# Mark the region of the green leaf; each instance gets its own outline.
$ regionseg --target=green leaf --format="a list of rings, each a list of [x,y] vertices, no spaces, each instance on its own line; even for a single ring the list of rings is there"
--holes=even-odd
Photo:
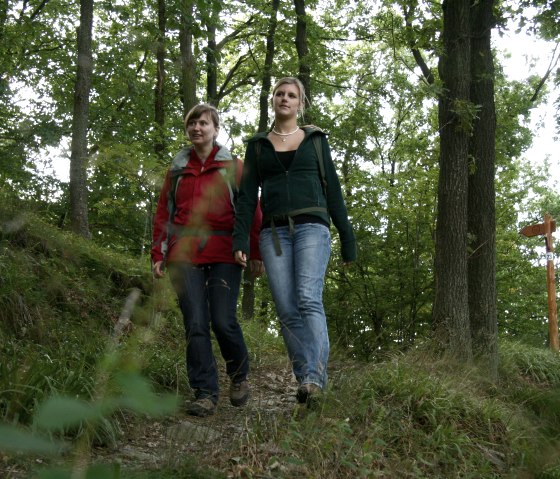
[[[41,437],[13,426],[5,424],[0,424],[0,451],[17,453],[34,454],[46,454],[48,455],[55,454],[66,448],[65,443],[50,440],[50,439]]]
[[[176,410],[178,403],[178,397],[172,394],[167,394],[159,395],[154,392],[148,380],[138,374],[120,374],[116,379],[124,394],[120,397],[116,399],[116,405],[137,412],[155,416],[163,415],[172,413]]]
[[[85,479],[117,479],[121,477],[120,472],[120,466],[117,464],[106,465],[108,464],[98,464],[89,466],[85,472]],[[37,479],[69,479],[74,476],[73,471],[69,470],[55,468],[53,469],[47,469],[40,472]]]
[[[99,406],[90,404],[82,400],[62,396],[50,398],[38,408],[35,418],[35,424],[40,428],[48,430],[58,430],[77,425],[85,421],[99,420],[102,416]]]

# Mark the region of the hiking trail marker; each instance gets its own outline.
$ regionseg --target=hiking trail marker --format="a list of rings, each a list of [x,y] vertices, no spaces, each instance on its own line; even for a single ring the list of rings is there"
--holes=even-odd
[[[544,223],[526,226],[520,230],[520,234],[529,237],[543,235],[545,239],[547,266],[547,282],[548,304],[549,335],[550,343],[550,349],[557,352],[560,350],[559,344],[557,314],[556,293],[556,289],[554,267],[554,250],[552,233],[556,231],[556,223],[548,213],[544,217]]]

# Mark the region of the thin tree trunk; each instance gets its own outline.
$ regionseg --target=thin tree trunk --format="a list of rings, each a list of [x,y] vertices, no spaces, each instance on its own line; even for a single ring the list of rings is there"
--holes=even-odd
[[[158,33],[156,57],[157,61],[157,72],[155,92],[155,123],[158,129],[154,146],[154,151],[159,159],[162,160],[165,148],[164,134],[165,122],[165,100],[164,96],[165,90],[165,59],[166,51],[165,46],[166,24],[166,7],[165,0],[158,0]]]
[[[193,42],[192,21],[194,9],[193,4],[193,0],[183,0],[182,4],[180,28],[181,73],[181,98],[184,114],[197,104],[196,89],[196,66],[193,49]]]
[[[255,307],[255,285],[256,279],[254,275],[250,272],[249,268],[246,268],[243,273],[243,284],[242,309],[242,318],[245,320],[249,320],[253,319],[254,315]]]
[[[468,110],[470,90],[469,0],[446,0],[443,4],[443,35],[444,51],[439,65],[444,91],[439,99],[440,150],[435,263],[435,289],[434,318],[436,338],[447,353],[463,360],[471,360],[472,350],[468,308],[467,260],[468,151],[470,134]]]
[[[268,29],[266,43],[266,51],[261,88],[259,99],[259,122],[258,131],[260,132],[268,130],[268,99],[272,83],[271,78],[271,74],[275,50],[275,38],[277,22],[277,16],[279,5],[279,0],[272,0],[272,7],[269,19]],[[256,277],[247,269],[245,269],[243,276],[242,318],[248,321],[254,317],[255,305],[255,295]]]
[[[217,107],[218,105],[218,80],[217,76],[218,72],[217,48],[216,35],[216,26],[219,15],[218,10],[211,4],[209,7],[211,10],[207,24],[207,40],[206,57],[207,79],[207,102]]]
[[[91,236],[89,230],[87,205],[87,167],[88,163],[87,148],[87,137],[89,114],[89,98],[91,86],[91,79],[93,68],[92,47],[93,0],[80,0],[80,24],[78,31],[77,77],[75,82],[70,165],[70,211],[72,230],[88,240]]]
[[[7,18],[7,13],[9,4],[8,0],[0,0],[0,41],[3,42],[4,40],[4,31],[5,25]]]
[[[266,51],[261,88],[259,99],[259,122],[258,131],[263,132],[267,130],[269,121],[268,112],[268,100],[272,83],[271,75],[275,50],[275,38],[277,23],[277,15],[279,7],[279,0],[272,0],[272,9],[270,15],[266,43]]]
[[[468,263],[469,311],[474,354],[493,379],[497,377],[498,354],[497,337],[496,284],[496,243],[495,232],[496,228],[495,195],[495,151],[496,117],[494,98],[494,67],[491,46],[491,30],[495,23],[493,12],[494,0],[482,0],[473,5],[471,12],[472,33],[471,38],[471,67],[472,71],[471,102],[476,105],[480,105],[470,144],[470,157],[474,163],[470,169],[468,196],[468,225],[471,251]]]
[[[295,43],[298,56],[299,71],[298,76],[306,91],[306,95],[310,106],[312,105],[312,95],[310,82],[311,74],[311,68],[309,62],[309,51],[307,35],[307,18],[305,10],[305,0],[294,0],[295,10],[297,18],[296,21],[296,36]],[[312,123],[313,113],[311,109],[306,113],[306,123]]]

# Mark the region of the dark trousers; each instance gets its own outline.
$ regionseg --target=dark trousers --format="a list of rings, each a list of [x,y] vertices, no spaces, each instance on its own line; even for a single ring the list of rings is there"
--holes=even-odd
[[[179,305],[183,315],[186,339],[186,360],[189,383],[197,399],[208,397],[217,403],[219,392],[218,374],[216,361],[212,351],[211,332],[212,328],[226,365],[226,371],[232,382],[240,382],[246,379],[249,369],[248,354],[241,328],[237,320],[236,311],[241,279],[241,267],[235,264],[218,263],[206,265],[174,264],[170,269],[171,279],[179,300]]]

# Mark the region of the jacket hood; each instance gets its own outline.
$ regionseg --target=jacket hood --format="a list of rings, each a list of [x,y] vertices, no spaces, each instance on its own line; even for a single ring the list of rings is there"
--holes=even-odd
[[[194,146],[187,146],[178,152],[171,163],[170,170],[181,170],[185,168],[190,158],[190,154]],[[214,158],[214,161],[220,161],[218,162],[229,161],[234,161],[231,152],[225,147],[223,145],[217,144],[219,148]]]

